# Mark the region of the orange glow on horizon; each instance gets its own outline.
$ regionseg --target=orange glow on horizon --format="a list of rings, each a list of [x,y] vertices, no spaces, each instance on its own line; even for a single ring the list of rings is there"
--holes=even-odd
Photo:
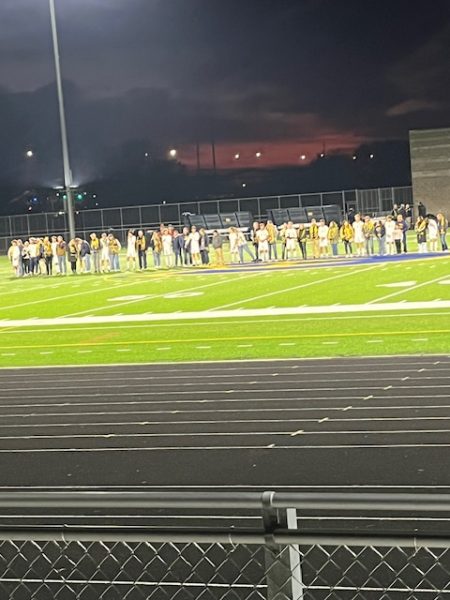
[[[324,144],[322,139],[299,142],[295,141],[256,142],[230,143],[216,144],[216,164],[218,169],[261,168],[301,165],[306,165],[312,162],[323,152]],[[326,138],[326,152],[331,154],[340,151],[346,153],[353,153],[358,146],[371,140],[351,134],[344,134]],[[180,162],[190,168],[196,168],[197,164],[196,148],[195,144],[180,146],[178,150],[178,157]],[[200,164],[202,169],[208,169],[213,167],[211,146],[203,143],[200,148]]]

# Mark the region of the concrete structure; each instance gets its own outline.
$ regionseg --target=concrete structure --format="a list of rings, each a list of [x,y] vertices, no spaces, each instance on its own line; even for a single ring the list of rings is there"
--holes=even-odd
[[[414,201],[415,207],[420,200],[426,205],[427,212],[435,214],[440,211],[450,217],[450,128],[428,130],[414,130],[410,132],[410,144]]]

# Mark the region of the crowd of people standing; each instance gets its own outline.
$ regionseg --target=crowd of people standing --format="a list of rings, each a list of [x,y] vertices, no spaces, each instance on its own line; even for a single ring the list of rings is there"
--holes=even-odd
[[[255,221],[248,236],[238,227],[230,227],[226,234],[217,230],[210,233],[203,228],[185,227],[179,230],[171,225],[162,225],[156,230],[128,230],[124,248],[114,233],[90,234],[89,239],[75,238],[67,242],[61,235],[12,241],[8,254],[14,273],[17,277],[40,275],[117,272],[121,270],[121,255],[125,254],[126,269],[131,271],[148,269],[151,255],[153,268],[198,267],[213,264],[220,267],[225,265],[224,244],[229,241],[230,263],[244,263],[246,259],[255,262],[264,262],[280,260],[338,257],[342,248],[345,257],[401,254],[407,252],[407,232],[415,229],[419,253],[448,250],[446,238],[448,222],[443,214],[428,215],[419,207],[419,215],[415,223],[405,207],[395,205],[391,214],[383,219],[375,219],[350,212],[342,222],[311,219],[311,223],[295,225],[291,220],[278,228],[270,219],[263,222]]]

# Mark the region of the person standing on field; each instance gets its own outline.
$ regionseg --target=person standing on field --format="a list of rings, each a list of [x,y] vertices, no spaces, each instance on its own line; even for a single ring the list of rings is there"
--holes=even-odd
[[[427,253],[427,219],[419,216],[417,220],[415,228],[419,250],[419,253]]]
[[[66,257],[67,247],[66,243],[60,234],[57,238],[57,242],[56,253],[58,261],[58,268],[59,274],[64,275],[67,273],[67,266]]]
[[[332,256],[334,257],[338,256],[339,231],[339,227],[335,221],[331,221],[329,225],[328,234],[328,240],[331,246],[332,252]]]
[[[319,229],[317,224],[316,219],[312,218],[310,223],[309,230],[309,239],[311,240],[312,246],[313,258],[318,259],[320,255],[319,232],[318,234]]]
[[[364,224],[359,213],[355,215],[355,220],[352,226],[353,227],[355,248],[356,248],[356,255],[362,257],[360,256],[364,256],[365,243],[364,228]]]
[[[286,260],[297,258],[296,248],[297,246],[297,232],[294,226],[292,221],[288,221],[285,233],[286,241]]]
[[[264,223],[261,222],[259,225],[259,229],[256,231],[255,236],[258,243],[258,256],[260,261],[265,262],[269,261],[269,233]]]
[[[372,256],[374,253],[374,224],[372,220],[371,220],[369,216],[365,216],[364,219],[363,230],[365,241],[365,249],[367,256]]]
[[[427,234],[429,245],[430,252],[437,252],[437,244],[439,233],[437,221],[429,215],[428,222],[428,229]]]
[[[278,231],[276,227],[271,220],[268,220],[266,227],[268,233],[269,255],[269,261],[278,260],[277,251],[277,243]]]
[[[448,247],[446,239],[446,236],[448,228],[448,221],[442,213],[437,213],[437,221],[439,234],[441,245],[441,251],[447,251]]]
[[[319,252],[321,258],[328,257],[329,240],[328,239],[329,228],[326,224],[324,218],[319,221],[318,233],[319,243]]]
[[[130,229],[127,236],[127,252],[126,256],[127,264],[127,270],[131,270],[136,271],[136,259],[137,255],[136,238],[134,231]]]
[[[96,234],[97,233],[90,233],[90,243],[92,259],[95,274],[100,272],[100,242]]]
[[[378,255],[383,257],[386,253],[386,241],[385,243],[386,234],[385,227],[382,221],[378,221],[375,226],[374,233],[377,239],[378,243]]]
[[[304,224],[300,222],[297,232],[297,236],[298,242],[301,252],[302,258],[303,260],[307,260],[307,246],[308,232]]]
[[[386,217],[385,225],[386,243],[387,255],[391,255],[395,254],[395,243],[394,234],[396,223],[391,216]]]
[[[109,258],[110,263],[111,267],[111,271],[116,272],[120,272],[120,257],[119,257],[121,249],[121,245],[118,239],[111,233],[108,236]]]
[[[224,266],[223,245],[223,239],[218,230],[214,230],[212,237],[212,246],[214,250],[214,257],[216,266],[220,267]]]
[[[342,225],[340,229],[340,238],[342,239],[344,246],[344,251],[347,258],[352,257],[352,244],[354,231],[352,226],[348,220],[344,220]]]

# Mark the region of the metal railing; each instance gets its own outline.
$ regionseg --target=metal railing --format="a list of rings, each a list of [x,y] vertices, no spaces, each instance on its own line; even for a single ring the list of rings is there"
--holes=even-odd
[[[126,230],[130,228],[153,228],[162,223],[170,223],[176,226],[183,225],[185,213],[198,214],[211,214],[241,212],[249,212],[256,218],[265,218],[267,210],[314,206],[337,205],[344,211],[350,207],[367,214],[380,214],[390,211],[394,203],[412,203],[412,187],[390,187],[367,190],[346,190],[342,191],[262,197],[227,199],[153,205],[147,205],[77,211],[75,218],[77,233],[85,238],[93,231],[99,232],[114,229],[118,235],[124,239]],[[0,252],[6,251],[12,238],[27,238],[34,235],[59,234],[68,235],[68,225],[65,213],[53,212],[0,217]]]
[[[44,493],[0,493],[3,526],[0,531],[0,596],[14,600],[59,598],[121,600],[149,599],[280,600],[317,600],[334,599],[353,600],[432,599],[450,597],[450,536],[447,523],[441,526],[450,513],[450,495],[342,494],[288,494],[271,492],[238,494],[156,493]],[[434,534],[403,523],[401,531],[393,529],[392,523],[406,512],[412,520],[424,515],[440,518],[439,533]],[[115,511],[117,522],[107,525],[79,526],[60,514],[68,510],[80,513],[70,519],[86,519],[93,514],[101,521]],[[323,516],[347,515],[346,532],[323,527]],[[123,525],[124,511],[129,519],[136,510],[147,515],[145,526]],[[359,519],[366,514],[379,516],[378,530],[362,526]],[[162,511],[169,511],[171,522],[164,527],[154,525]],[[24,526],[17,512],[25,508],[35,524]],[[225,515],[236,523],[220,527],[213,525],[217,516]],[[59,524],[44,523],[43,510],[50,511]],[[189,527],[182,524],[188,513],[197,524]],[[250,515],[253,519],[250,526],[244,522]]]

